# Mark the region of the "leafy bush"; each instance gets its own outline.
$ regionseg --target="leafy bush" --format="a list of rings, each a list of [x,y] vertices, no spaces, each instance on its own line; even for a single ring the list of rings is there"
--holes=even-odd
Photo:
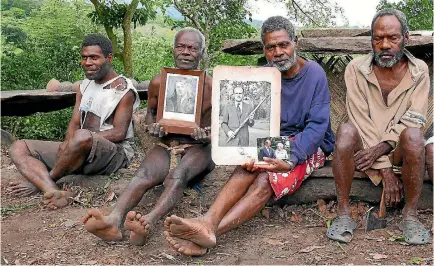
[[[63,140],[66,133],[67,127],[72,116],[73,107],[48,113],[39,113],[24,117],[1,117],[1,128],[13,134],[15,138],[24,139],[56,140],[60,141]]]

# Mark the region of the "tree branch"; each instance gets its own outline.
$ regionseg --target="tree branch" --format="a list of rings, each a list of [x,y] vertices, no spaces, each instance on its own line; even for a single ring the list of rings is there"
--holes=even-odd
[[[319,27],[320,27],[320,24],[319,24],[314,20],[305,12],[303,10],[298,4],[295,0],[291,0],[291,1],[294,7],[294,4],[306,17],[311,20],[313,24]]]

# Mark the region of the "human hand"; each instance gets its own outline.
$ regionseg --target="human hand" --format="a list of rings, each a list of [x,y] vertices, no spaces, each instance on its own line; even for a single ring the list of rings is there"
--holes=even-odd
[[[204,143],[210,142],[211,140],[211,127],[207,127],[203,128],[197,127],[191,135],[192,138],[196,140],[198,140]]]
[[[160,137],[160,138],[167,135],[168,133],[169,132],[165,132],[163,127],[158,123],[153,123],[149,125],[148,125],[147,129],[149,134],[154,137]]]
[[[289,163],[280,159],[276,159],[265,157],[263,157],[264,162],[269,163],[267,164],[263,164],[257,165],[258,170],[268,171],[275,172],[287,172],[291,170],[291,167]]]
[[[380,169],[380,175],[382,176],[383,188],[383,189],[385,193],[385,200],[386,206],[394,206],[398,204],[403,198],[404,197],[404,193],[403,186],[401,181],[395,174],[391,168]]]
[[[377,155],[375,147],[370,148],[357,151],[354,155],[354,160],[355,166],[358,171],[365,171],[372,167],[373,164],[380,156]]]
[[[235,137],[235,133],[233,131],[229,130],[227,134],[230,139],[236,138]]]
[[[254,159],[250,159],[244,163],[241,167],[250,172],[254,172],[258,170],[258,165],[255,164],[255,160]]]

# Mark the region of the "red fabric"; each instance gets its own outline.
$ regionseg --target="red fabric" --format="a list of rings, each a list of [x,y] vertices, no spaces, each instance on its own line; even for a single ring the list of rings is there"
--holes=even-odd
[[[279,199],[284,196],[294,193],[301,185],[304,180],[311,175],[313,171],[315,171],[324,166],[325,161],[326,157],[322,150],[319,147],[317,151],[306,160],[306,161],[301,164],[296,165],[291,171],[286,173],[276,172],[268,172],[269,176],[269,180],[275,194],[275,199]]]

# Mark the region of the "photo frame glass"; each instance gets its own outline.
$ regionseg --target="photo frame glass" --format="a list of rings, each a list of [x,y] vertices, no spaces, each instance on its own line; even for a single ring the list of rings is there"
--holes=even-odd
[[[195,122],[196,112],[199,77],[191,75],[183,75],[171,73],[168,73],[166,79],[166,92],[165,96],[164,103],[163,119],[173,119],[190,122]]]
[[[245,163],[249,159],[258,159],[257,146],[257,139],[260,138],[279,136],[280,132],[280,91],[281,77],[280,73],[276,68],[266,67],[249,67],[217,66],[214,70],[213,74],[212,111],[212,158],[217,165],[237,165]]]

